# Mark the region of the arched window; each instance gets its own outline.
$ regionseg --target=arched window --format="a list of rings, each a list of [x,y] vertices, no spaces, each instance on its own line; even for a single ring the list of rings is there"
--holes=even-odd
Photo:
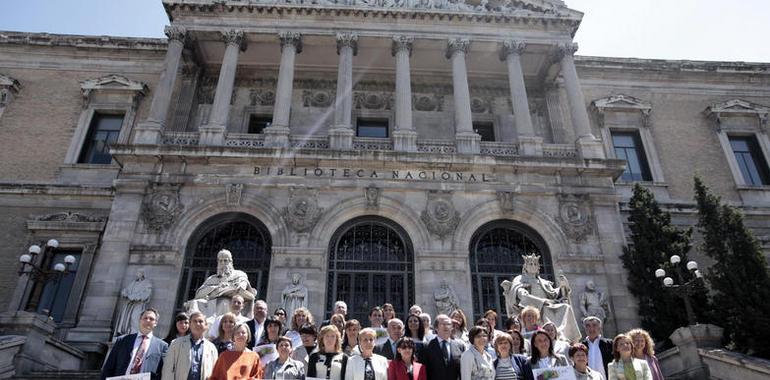
[[[241,213],[227,213],[213,217],[200,225],[188,243],[176,305],[177,309],[181,308],[184,302],[193,298],[197,289],[205,280],[208,276],[216,274],[217,264],[217,252],[222,249],[228,249],[233,254],[233,263],[235,268],[244,272],[248,275],[251,286],[257,289],[259,298],[266,297],[271,255],[271,237],[266,227],[257,219],[249,215]]]
[[[528,226],[514,221],[499,220],[488,223],[479,228],[471,239],[470,256],[471,285],[473,294],[474,320],[480,318],[486,310],[493,309],[498,313],[498,326],[502,327],[502,321],[507,318],[503,290],[500,285],[502,281],[509,280],[521,273],[523,262],[522,254],[538,253],[541,257],[541,276],[553,280],[553,267],[547,245],[540,235]]]
[[[402,316],[414,302],[414,266],[412,245],[405,231],[395,223],[385,218],[367,216],[354,219],[344,224],[332,237],[329,250],[329,266],[327,288],[326,316],[330,316],[334,301],[343,300],[348,304],[348,319],[354,318],[359,320],[363,326],[368,326],[368,313],[371,307],[380,306],[386,302],[392,303],[397,313]]]

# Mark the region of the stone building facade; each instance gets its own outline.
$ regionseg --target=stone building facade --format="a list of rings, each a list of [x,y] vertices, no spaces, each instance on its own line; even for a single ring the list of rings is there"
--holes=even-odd
[[[236,267],[247,272],[260,297],[276,308],[293,273],[301,273],[313,315],[326,317],[335,299],[347,300],[353,316],[362,319],[370,307],[389,300],[402,312],[415,302],[431,313],[446,281],[461,307],[477,316],[489,307],[504,310],[499,282],[519,273],[522,253],[538,252],[547,278],[562,272],[571,280],[574,305],[588,280],[609,296],[608,335],[638,325],[635,302],[626,287],[620,256],[625,242],[625,202],[635,181],[651,188],[680,224],[693,224],[692,175],[697,172],[728,201],[743,207],[765,250],[770,252],[770,188],[766,172],[770,153],[767,125],[770,102],[770,64],[575,57],[573,38],[583,16],[557,0],[523,0],[504,3],[323,1],[311,4],[253,1],[163,0],[170,22],[167,40],[0,32],[0,255],[0,299],[8,300],[8,310],[53,311],[57,338],[98,361],[112,339],[121,291],[141,269],[154,284],[150,304],[161,310],[160,335],[172,326],[172,315],[216,267],[215,252],[223,247],[233,251]],[[48,266],[65,254],[76,254],[79,263],[54,301],[47,286],[27,286],[27,276],[16,276],[19,257],[30,244],[58,238],[60,247],[36,259]]]

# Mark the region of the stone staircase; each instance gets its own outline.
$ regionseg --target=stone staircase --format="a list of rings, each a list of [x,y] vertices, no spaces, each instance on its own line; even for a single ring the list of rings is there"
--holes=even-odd
[[[23,380],[51,380],[55,379],[78,380],[99,380],[100,376],[100,370],[55,370],[53,371],[33,371],[27,374],[14,376],[12,379]]]

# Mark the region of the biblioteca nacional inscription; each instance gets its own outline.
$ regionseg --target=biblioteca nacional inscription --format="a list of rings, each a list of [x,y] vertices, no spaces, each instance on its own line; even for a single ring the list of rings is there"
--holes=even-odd
[[[285,176],[304,177],[347,178],[385,179],[394,180],[434,181],[453,182],[492,182],[493,176],[489,173],[483,173],[452,171],[430,170],[378,170],[355,168],[332,168],[310,167],[266,167],[256,166],[254,169],[254,175],[259,176]]]

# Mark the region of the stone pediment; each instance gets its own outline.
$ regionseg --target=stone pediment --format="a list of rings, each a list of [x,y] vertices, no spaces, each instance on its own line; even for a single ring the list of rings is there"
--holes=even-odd
[[[623,111],[633,111],[650,112],[652,105],[639,99],[631,96],[619,94],[597,99],[592,102],[592,106],[596,108],[599,112],[604,112],[608,110]]]
[[[717,103],[707,107],[706,112],[708,114],[715,114],[724,116],[724,114],[749,114],[766,115],[770,112],[770,108],[754,103],[749,102],[741,99],[734,99],[725,102]]]
[[[115,74],[111,74],[100,78],[86,80],[81,83],[81,88],[84,92],[98,90],[112,90],[138,92],[144,94],[146,93],[148,88],[147,85],[141,82],[131,80],[123,76]]]
[[[194,6],[204,7],[219,6],[227,10],[232,10],[239,7],[250,6],[287,6],[307,8],[328,8],[367,9],[430,11],[493,14],[503,14],[515,16],[552,16],[582,19],[582,13],[568,8],[562,0],[314,0],[306,2],[301,2],[297,0],[251,0],[247,1],[239,0],[163,0],[165,7],[183,6],[187,7]]]

